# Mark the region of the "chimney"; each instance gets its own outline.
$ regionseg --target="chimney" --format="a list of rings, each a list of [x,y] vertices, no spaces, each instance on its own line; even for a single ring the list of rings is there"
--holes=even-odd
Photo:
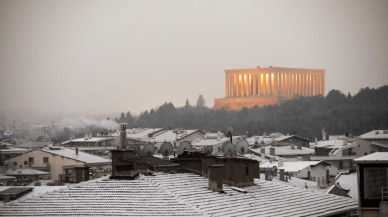
[[[264,132],[263,137],[266,137],[266,135],[267,137],[266,132]]]
[[[126,123],[121,123],[120,126],[120,133],[119,131],[120,137],[120,149],[126,149],[126,135],[127,137],[126,130]]]
[[[278,141],[274,141],[274,146],[278,146],[279,144],[279,142]]]
[[[297,144],[297,148],[301,150],[302,150],[302,145],[301,144]]]
[[[223,166],[225,165],[210,165],[208,166],[208,170],[209,188],[207,189],[217,192],[223,192],[223,184],[222,180],[223,176]]]
[[[344,138],[343,141],[343,145],[347,145],[347,138]]]
[[[272,148],[271,146],[270,151],[270,155],[275,156],[275,148]]]
[[[73,167],[76,171],[76,183],[79,183],[84,181],[88,181],[89,179],[89,168],[91,167],[85,166],[80,166],[78,167]]]
[[[72,135],[70,133],[70,142],[72,139]]]
[[[271,176],[272,172],[269,168],[267,169],[265,169],[265,180],[269,181],[267,180],[269,180],[269,176]]]
[[[279,172],[279,177],[281,181],[284,181],[284,174],[285,176],[284,172],[285,173],[284,169],[280,169]]]
[[[265,147],[265,143],[262,141],[260,144],[261,149],[262,148]]]
[[[88,134],[85,134],[84,137],[85,140],[89,139],[88,138]]]
[[[318,139],[316,137],[315,139],[315,143],[317,143]]]
[[[221,134],[219,130],[218,132],[217,137],[218,142],[220,139],[221,135],[219,134]]]
[[[92,133],[89,133],[89,139],[92,139]]]
[[[74,133],[72,136],[73,139],[75,139]]]
[[[291,149],[295,149],[295,144],[293,143],[291,143]]]
[[[278,167],[282,167],[283,165],[283,158],[278,158]]]
[[[54,141],[51,141],[51,147],[54,147]]]
[[[78,147],[76,147],[75,150],[75,154],[78,155]]]
[[[265,154],[265,148],[262,147],[261,149],[261,153],[264,154]]]
[[[261,153],[261,156],[264,160],[265,158],[265,153]]]

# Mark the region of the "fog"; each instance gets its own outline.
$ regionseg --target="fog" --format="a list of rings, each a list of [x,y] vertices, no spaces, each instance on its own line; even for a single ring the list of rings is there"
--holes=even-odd
[[[229,69],[264,67],[270,66],[326,69],[326,92],[335,89],[354,94],[362,87],[378,87],[388,83],[388,24],[388,1],[368,1],[362,0],[336,1],[196,1],[1,1],[0,7],[0,111],[5,114],[12,112],[38,112],[42,114],[54,112],[75,113],[77,118],[81,113],[115,113],[129,111],[136,113],[153,108],[165,102],[171,102],[177,106],[183,106],[187,97],[193,105],[200,94],[205,97],[207,105],[212,106],[215,98],[224,98],[224,70]]]

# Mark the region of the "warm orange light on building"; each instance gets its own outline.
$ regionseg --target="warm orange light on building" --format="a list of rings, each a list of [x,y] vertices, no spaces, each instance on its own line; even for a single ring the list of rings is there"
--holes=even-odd
[[[273,68],[241,69],[239,70],[225,70],[225,88],[226,98],[215,100],[214,109],[217,110],[223,108],[227,110],[239,110],[245,107],[253,107],[256,105],[260,106],[277,104],[292,98],[295,95],[309,96],[316,95],[325,95],[325,70],[308,69],[279,68],[275,67]]]

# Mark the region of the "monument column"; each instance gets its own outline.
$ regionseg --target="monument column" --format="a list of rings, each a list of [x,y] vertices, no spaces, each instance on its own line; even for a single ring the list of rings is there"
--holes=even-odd
[[[253,95],[252,92],[252,75],[250,75],[252,74],[248,75],[248,80],[249,86],[248,84],[249,90],[249,95]]]
[[[310,96],[310,75],[306,75],[306,81],[307,79],[306,87],[307,91],[306,89],[306,96]]]
[[[290,96],[291,94],[291,78],[290,74],[287,74],[287,95]]]
[[[267,95],[267,80],[266,75],[268,74],[263,74],[263,95]]]
[[[278,73],[274,73],[274,93],[272,94],[277,95],[279,95],[278,84],[278,76],[279,74]]]
[[[233,75],[231,76],[230,77],[230,97],[234,97],[234,75]]]
[[[225,89],[226,93],[225,91],[226,97],[229,97],[229,76],[227,75],[225,75]]]

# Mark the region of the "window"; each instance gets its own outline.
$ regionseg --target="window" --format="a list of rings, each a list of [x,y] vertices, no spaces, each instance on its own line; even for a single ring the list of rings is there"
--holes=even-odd
[[[365,193],[364,194],[364,199],[381,199],[382,189],[382,187],[386,187],[388,183],[388,175],[387,177],[388,172],[388,168],[382,167],[370,167],[368,168],[364,168],[364,180],[363,185]]]
[[[382,148],[378,148],[378,152],[383,152]]]
[[[339,161],[339,168],[337,169],[343,169],[343,162],[341,161]]]
[[[45,164],[49,162],[49,158],[47,157],[43,157],[43,163],[45,163]]]
[[[29,158],[29,163],[32,164],[34,164],[34,158],[32,157]]]

